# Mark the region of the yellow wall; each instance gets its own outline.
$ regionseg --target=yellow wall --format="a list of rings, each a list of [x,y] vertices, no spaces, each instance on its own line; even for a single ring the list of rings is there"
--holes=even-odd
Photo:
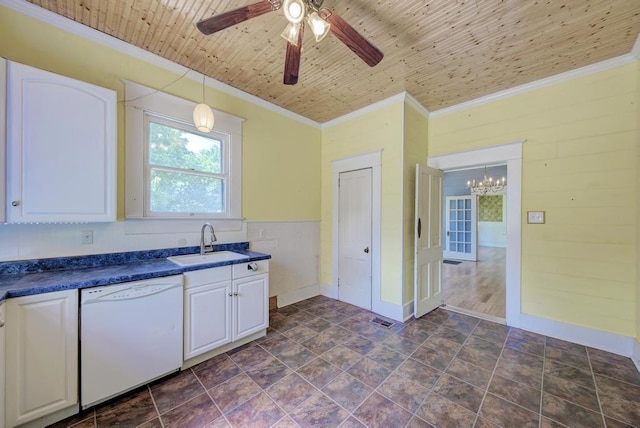
[[[640,200],[636,200],[636,210],[637,214],[636,227],[637,232],[636,275],[637,284],[636,295],[637,306],[636,313],[636,340],[640,345],[640,274],[638,274],[638,270],[640,267],[640,226]],[[636,166],[637,184],[640,192],[640,60],[636,65],[636,124],[638,131],[636,134],[638,157],[638,162]],[[637,354],[635,358],[640,358]],[[639,345],[636,349],[640,349]]]
[[[637,262],[636,227],[638,131],[638,66],[634,63],[517,95],[465,110],[431,118],[429,125],[429,155],[449,153],[527,139],[523,147],[522,307],[524,313],[628,336],[636,336],[637,295],[636,266]],[[546,210],[546,225],[528,225],[524,220],[527,210]]]
[[[404,127],[404,184],[403,188],[404,202],[403,227],[404,273],[404,296],[403,303],[408,303],[412,301],[414,296],[414,246],[415,224],[415,191],[416,163],[426,163],[427,150],[428,120],[410,105],[405,102]]]
[[[402,265],[402,195],[401,189],[403,177],[402,163],[403,151],[403,102],[398,102],[367,114],[324,129],[322,133],[321,181],[322,185],[321,194],[322,205],[321,212],[321,284],[332,284],[332,161],[377,150],[382,149],[381,186],[381,300],[398,305],[402,304],[402,289],[401,285]]]
[[[207,103],[216,109],[245,118],[243,126],[243,216],[249,220],[320,220],[320,130],[218,90],[208,87],[206,94]],[[161,88],[176,80],[179,76],[134,57],[119,52],[0,6],[0,56],[29,65],[116,90],[119,100],[124,100],[124,87],[121,78],[155,88]],[[118,218],[124,218],[124,106],[118,103]],[[200,84],[189,79],[183,79],[166,88],[164,92],[195,101],[200,101],[202,88]]]

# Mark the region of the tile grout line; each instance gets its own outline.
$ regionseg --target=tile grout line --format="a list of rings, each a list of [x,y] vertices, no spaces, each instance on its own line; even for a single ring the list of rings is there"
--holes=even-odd
[[[491,385],[500,360],[506,347],[507,342],[512,328],[507,326],[509,329],[505,338],[500,354],[497,359],[493,369],[482,399],[479,408],[476,418],[474,422],[474,426],[476,426],[480,417],[480,410],[481,410],[487,395],[489,392],[489,388]]]
[[[230,424],[226,417],[222,411],[222,410],[211,396],[209,393],[209,391],[204,385],[193,368],[194,367],[190,367],[189,369],[192,373],[198,382],[203,388],[205,392],[204,393],[209,397],[220,413],[223,418],[224,418],[226,422]],[[227,356],[234,364],[236,363]],[[210,422],[216,422],[214,421],[220,418],[218,418],[213,421]],[[214,358],[216,357],[211,357]]]
[[[164,428],[164,424],[155,399],[151,390],[150,384],[147,384],[147,388],[150,396],[152,400],[154,407],[156,411],[157,417],[161,424],[161,427]],[[145,421],[145,423],[147,422],[149,421]],[[96,425],[97,427],[97,422]]]
[[[539,411],[539,423],[538,428],[542,428],[542,420],[543,416],[542,411],[543,407],[544,387],[545,370],[547,363],[547,354],[546,350],[547,346],[547,338],[548,337],[544,336],[543,359],[543,364],[541,378],[540,396]]]
[[[260,347],[286,367],[292,370],[293,372],[269,386],[272,386],[278,383],[287,377],[291,376],[294,374],[298,376],[316,390],[311,396],[301,402],[290,412],[288,412],[279,405],[269,394],[265,388],[264,392],[272,399],[276,405],[284,411],[286,417],[289,417],[296,425],[300,426],[296,420],[290,415],[292,413],[319,392],[323,394],[338,406],[346,411],[348,415],[344,422],[343,420],[340,425],[343,425],[346,420],[352,415],[350,411],[342,406],[331,397],[322,391],[322,389],[318,388],[301,375],[296,371],[317,359],[322,357],[322,354],[318,354],[303,345],[303,344],[288,336],[284,332],[277,330],[281,335],[310,351],[315,356],[312,360],[295,370],[267,349],[263,347],[258,343],[256,345]],[[344,373],[350,376],[350,374],[323,358],[321,359],[342,372],[333,378],[322,387],[325,387],[337,377]],[[326,330],[339,325],[332,322],[305,310],[299,309],[302,311],[306,312],[315,318],[320,318],[330,323],[332,325],[324,330]],[[329,349],[330,350],[342,344],[338,344]],[[312,337],[316,337],[323,332],[321,332]],[[303,322],[302,324],[306,326]],[[281,421],[284,417],[280,419]]]
[[[604,427],[607,427],[607,424],[601,401],[596,378],[595,379],[595,374],[591,360],[591,356],[587,346],[585,346],[585,350],[587,354],[588,364],[589,362],[589,367],[594,385],[597,400]]]

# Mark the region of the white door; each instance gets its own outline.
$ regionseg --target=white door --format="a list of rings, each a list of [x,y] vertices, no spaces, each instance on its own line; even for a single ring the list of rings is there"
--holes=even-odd
[[[340,173],[339,180],[339,225],[338,274],[339,300],[370,310],[372,306],[371,257],[372,197],[372,172],[370,168]]]
[[[453,259],[473,261],[477,261],[477,195],[465,195],[463,196],[452,196],[446,197],[445,205],[446,209],[446,221],[445,225],[446,231],[444,257]]]
[[[233,322],[233,341],[237,340],[255,333],[268,327],[268,274],[261,274],[255,275],[233,280],[234,311]]]
[[[438,307],[442,302],[441,270],[443,257],[442,240],[441,234],[442,228],[442,200],[443,178],[442,171],[425,166],[418,163],[416,167],[415,226],[414,296],[414,317],[418,318]]]

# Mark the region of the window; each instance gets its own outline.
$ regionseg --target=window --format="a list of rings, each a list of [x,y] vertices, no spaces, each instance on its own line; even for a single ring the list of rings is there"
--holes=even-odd
[[[241,219],[241,119],[222,112],[214,111],[216,121],[214,129],[209,133],[203,133],[197,130],[191,121],[191,113],[196,104],[167,94],[160,93],[136,84],[125,82],[127,98],[134,101],[127,101],[127,183],[126,213],[128,218],[220,218]]]
[[[229,180],[227,162],[225,156],[228,152],[229,136],[215,131],[208,134],[199,133],[191,126],[145,114],[147,136],[146,141],[146,180],[148,184],[146,203],[147,216],[174,216],[215,215],[224,214],[227,205],[225,189]]]

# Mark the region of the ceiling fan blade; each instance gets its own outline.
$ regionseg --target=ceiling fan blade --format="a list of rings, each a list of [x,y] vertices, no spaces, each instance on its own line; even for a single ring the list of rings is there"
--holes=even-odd
[[[295,85],[298,80],[302,46],[304,26],[301,26],[298,36],[298,41],[297,46],[287,41],[287,44],[283,82],[286,85]]]
[[[367,64],[372,67],[376,65],[383,59],[384,55],[381,51],[359,33],[340,16],[333,12],[326,20],[331,24],[330,31],[343,43],[348,47]]]
[[[207,35],[217,32],[247,20],[264,14],[276,9],[269,0],[261,0],[261,1],[201,20],[196,24],[198,29],[204,34]]]

